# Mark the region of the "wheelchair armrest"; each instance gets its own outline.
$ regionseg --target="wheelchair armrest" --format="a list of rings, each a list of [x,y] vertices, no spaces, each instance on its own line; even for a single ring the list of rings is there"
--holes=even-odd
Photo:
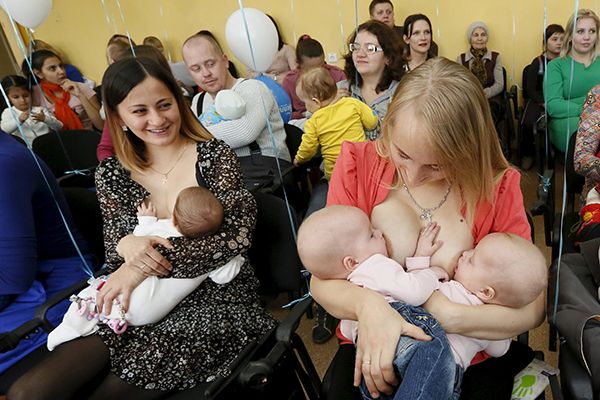
[[[55,327],[46,317],[48,310],[70,296],[72,294],[80,291],[88,286],[88,280],[86,279],[70,286],[57,293],[43,304],[39,306],[35,313],[34,318],[39,321],[44,330],[48,332],[52,331]],[[104,268],[94,273],[94,277],[97,277],[107,272]]]
[[[293,335],[297,329],[300,323],[302,317],[307,311],[313,302],[312,297],[308,297],[295,305],[292,310],[290,314],[280,323],[275,332],[277,341],[288,343],[290,343]]]
[[[37,317],[24,323],[15,329],[11,331],[0,334],[0,353],[6,352],[15,348],[22,339],[42,326],[42,321]]]

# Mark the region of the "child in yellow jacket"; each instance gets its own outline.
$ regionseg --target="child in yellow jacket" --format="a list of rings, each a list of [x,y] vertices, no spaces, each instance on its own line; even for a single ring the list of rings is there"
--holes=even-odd
[[[329,180],[340,152],[342,141],[362,142],[366,140],[364,131],[374,129],[378,123],[378,118],[368,105],[354,98],[344,97],[336,101],[337,87],[329,72],[323,68],[315,68],[305,73],[299,78],[296,88],[296,92],[299,98],[305,103],[307,111],[313,113],[305,125],[301,143],[293,164],[298,165],[309,161],[316,153],[320,145],[322,156],[324,160],[324,171],[326,179]]]

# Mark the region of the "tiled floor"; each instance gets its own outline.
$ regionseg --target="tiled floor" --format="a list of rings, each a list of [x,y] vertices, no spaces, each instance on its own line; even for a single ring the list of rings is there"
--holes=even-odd
[[[320,375],[324,374],[330,362],[338,347],[337,342],[334,338],[324,344],[318,345],[313,343],[311,339],[311,331],[314,320],[308,320],[305,316],[299,328],[299,333],[307,347],[314,363]],[[544,323],[539,327],[530,332],[530,345],[533,349],[545,351],[545,361],[554,366],[557,366],[558,353],[548,351],[548,324]],[[522,190],[524,195],[525,207],[529,208],[535,199],[538,182],[537,172],[534,170],[523,173],[522,180]],[[550,264],[550,249],[545,246],[543,221],[541,216],[534,218],[535,230],[535,244],[545,253],[549,266]],[[276,305],[270,310],[280,318],[285,315],[284,311],[278,310]],[[561,182],[561,177],[556,181]]]

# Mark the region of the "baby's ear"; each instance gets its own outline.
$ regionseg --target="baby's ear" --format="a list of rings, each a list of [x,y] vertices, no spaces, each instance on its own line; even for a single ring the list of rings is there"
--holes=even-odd
[[[485,286],[476,292],[475,295],[484,303],[490,303],[495,297],[495,289],[490,286]]]
[[[354,270],[358,264],[358,261],[350,256],[345,256],[342,261],[344,266],[349,272],[354,271]]]

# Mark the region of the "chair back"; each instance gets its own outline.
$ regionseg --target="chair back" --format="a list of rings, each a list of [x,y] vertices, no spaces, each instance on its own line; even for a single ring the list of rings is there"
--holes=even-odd
[[[573,133],[569,139],[567,151],[565,170],[566,176],[566,186],[567,194],[572,195],[578,194],[582,192],[585,181],[584,177],[576,172],[574,168],[574,155],[575,145],[577,133]]]
[[[294,159],[302,140],[303,131],[299,127],[289,124],[284,124],[284,129],[286,133],[286,144],[290,153],[291,159]]]
[[[259,293],[264,294],[276,294],[284,292],[290,292],[299,293],[302,286],[301,271],[302,265],[298,255],[293,232],[297,229],[297,223],[295,219],[295,213],[292,209],[292,226],[285,201],[278,197],[258,191],[253,193],[257,201],[258,211],[257,221],[249,254],[250,261],[260,282]]]
[[[96,154],[96,150],[100,141],[100,133],[89,130],[69,130],[71,131],[52,132],[38,137],[33,141],[32,146],[33,150],[39,157],[43,159],[57,178],[64,176],[66,171],[80,170],[97,167],[98,161]]]
[[[527,92],[525,83],[528,70],[530,66],[531,65],[527,65],[523,68],[522,75],[522,94],[524,102],[525,104],[530,98],[529,93]]]

